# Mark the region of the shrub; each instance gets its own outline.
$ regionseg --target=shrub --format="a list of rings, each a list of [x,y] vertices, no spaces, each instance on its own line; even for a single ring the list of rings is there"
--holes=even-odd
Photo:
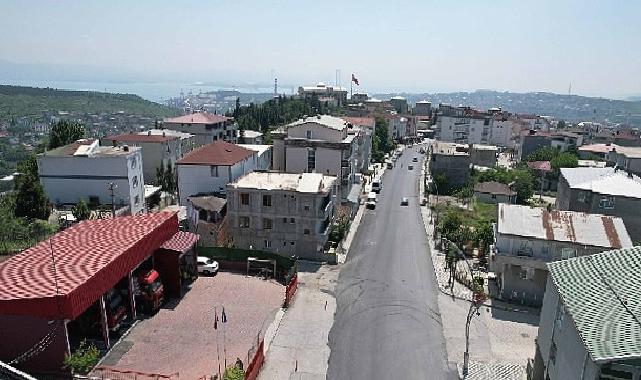
[[[99,351],[93,344],[87,345],[87,341],[83,340],[77,350],[76,350],[70,355],[65,355],[64,364],[66,368],[70,369],[73,373],[82,374],[86,374],[98,363],[99,357]]]

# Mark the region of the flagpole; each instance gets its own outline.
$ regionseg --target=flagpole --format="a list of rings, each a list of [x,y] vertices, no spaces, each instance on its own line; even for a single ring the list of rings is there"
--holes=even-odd
[[[225,370],[227,367],[227,363],[226,358],[227,360],[226,345],[226,329],[227,319],[224,307],[224,304],[222,307],[221,322],[223,326],[222,328],[223,332],[223,342],[224,360],[224,364]]]
[[[219,352],[219,335],[217,327],[217,308],[218,307],[214,306],[215,316],[215,327],[217,337],[216,338],[216,348],[217,354],[218,374],[218,378],[221,379],[220,357]]]

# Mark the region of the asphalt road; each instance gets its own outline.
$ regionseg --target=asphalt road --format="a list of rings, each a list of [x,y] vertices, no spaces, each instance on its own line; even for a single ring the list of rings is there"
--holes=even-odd
[[[329,336],[330,354],[327,378],[331,380],[422,379],[455,379],[455,373],[447,366],[445,345],[437,299],[437,286],[425,232],[420,215],[418,182],[423,156],[418,153],[418,147],[413,147],[405,150],[393,169],[387,170],[383,177],[383,189],[379,195],[376,210],[366,210],[347,257],[347,261],[341,269],[336,290],[337,307],[334,323]],[[409,197],[409,206],[400,206],[401,197]],[[419,163],[411,162],[413,157],[419,157]],[[414,167],[412,171],[407,168],[411,163]]]

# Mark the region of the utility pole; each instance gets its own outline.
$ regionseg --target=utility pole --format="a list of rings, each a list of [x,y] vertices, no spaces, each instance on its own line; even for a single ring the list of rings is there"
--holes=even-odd
[[[109,182],[108,187],[108,188],[110,192],[111,198],[112,214],[112,218],[115,218],[116,216],[115,201],[115,189],[117,188],[117,184],[116,184],[113,182]]]

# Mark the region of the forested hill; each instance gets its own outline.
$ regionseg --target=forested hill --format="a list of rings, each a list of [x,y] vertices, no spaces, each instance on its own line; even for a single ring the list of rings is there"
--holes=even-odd
[[[123,112],[128,114],[151,117],[163,117],[175,115],[176,111],[166,106],[143,99],[137,95],[127,94],[115,94],[87,91],[73,91],[48,88],[39,88],[18,86],[0,85],[0,120],[8,120],[15,117],[41,118],[45,113],[56,113],[60,111],[64,111],[74,114],[94,114]]]

